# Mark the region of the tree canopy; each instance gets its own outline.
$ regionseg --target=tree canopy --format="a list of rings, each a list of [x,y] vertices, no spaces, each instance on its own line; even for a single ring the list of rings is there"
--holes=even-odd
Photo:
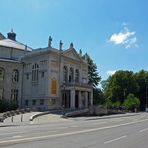
[[[135,108],[139,108],[140,104],[140,101],[137,97],[133,96],[135,95],[130,93],[127,97],[127,99],[125,99],[123,104],[127,110],[134,110]]]
[[[88,63],[88,73],[89,83],[92,84],[93,88],[96,88],[98,85],[101,79],[101,78],[98,73],[97,70],[97,66],[93,61],[90,56],[86,53],[84,56]]]
[[[123,103],[129,94],[133,94],[136,97],[140,99],[140,107],[143,111],[145,108],[147,102],[148,105],[148,72],[143,70],[140,71],[136,73],[131,72],[133,71],[128,71],[118,70],[114,75],[110,76],[107,80],[102,82],[102,86],[105,97],[111,101],[111,102],[115,102],[120,101],[118,102]]]
[[[103,104],[105,102],[104,99],[104,95],[102,91],[100,91],[102,90],[98,88],[98,85],[101,80],[101,76],[100,78],[97,68],[97,66],[92,59],[86,52],[83,56],[83,59],[84,57],[86,61],[87,59],[88,67],[88,83],[92,85],[93,89],[93,103],[96,104]],[[82,51],[79,53],[82,54]]]
[[[125,98],[126,98],[129,93],[137,93],[139,89],[138,84],[136,81],[135,76],[134,78],[134,73],[131,71],[117,71],[110,79],[107,86],[106,91],[106,96],[112,100],[114,102],[119,101],[123,102]]]

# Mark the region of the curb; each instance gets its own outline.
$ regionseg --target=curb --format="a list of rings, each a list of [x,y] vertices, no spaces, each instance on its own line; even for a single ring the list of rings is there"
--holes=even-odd
[[[36,118],[40,116],[45,115],[51,113],[50,111],[46,111],[48,112],[44,112],[36,114],[30,117],[29,121],[32,121]]]
[[[87,122],[87,120],[91,120],[104,119],[113,118],[126,117],[139,115],[142,113],[137,113],[135,114],[131,114],[127,115],[127,114],[122,115],[110,116],[98,117],[90,119],[86,119]]]
[[[80,110],[66,113],[62,115],[62,118],[74,117],[78,117],[84,115],[84,114],[88,114],[89,113],[89,109],[82,109],[84,110]]]

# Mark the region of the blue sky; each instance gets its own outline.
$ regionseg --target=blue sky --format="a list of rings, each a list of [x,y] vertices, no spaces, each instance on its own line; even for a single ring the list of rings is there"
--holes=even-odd
[[[53,39],[52,46],[58,48],[59,46],[59,42],[61,39],[63,43],[63,48],[68,48],[70,43],[73,42],[76,50],[82,49],[83,53],[87,52],[92,58],[98,67],[98,71],[102,78],[103,79],[107,79],[109,74],[113,73],[117,70],[131,70],[136,72],[142,69],[148,70],[148,14],[147,10],[148,2],[147,0],[0,0],[0,32],[6,35],[12,28],[17,34],[17,40],[32,47],[33,48],[46,47],[47,45],[49,35],[51,35]]]

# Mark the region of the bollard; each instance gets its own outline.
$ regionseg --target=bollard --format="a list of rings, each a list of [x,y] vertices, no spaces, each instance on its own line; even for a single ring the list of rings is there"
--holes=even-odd
[[[12,115],[11,122],[13,122],[13,117]]]
[[[23,114],[21,114],[21,122],[23,122]]]

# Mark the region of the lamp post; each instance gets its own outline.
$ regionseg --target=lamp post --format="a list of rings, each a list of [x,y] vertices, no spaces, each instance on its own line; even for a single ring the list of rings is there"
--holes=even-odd
[[[66,99],[66,95],[65,91],[66,85],[64,80],[63,85],[63,103],[62,101],[63,114],[65,114],[65,109]]]

